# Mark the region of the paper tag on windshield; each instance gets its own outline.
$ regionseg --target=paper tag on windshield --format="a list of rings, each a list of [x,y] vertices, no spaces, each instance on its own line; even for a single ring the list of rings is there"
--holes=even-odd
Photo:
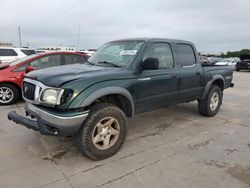
[[[120,55],[124,56],[127,55],[135,55],[137,52],[137,50],[124,50],[120,52]]]

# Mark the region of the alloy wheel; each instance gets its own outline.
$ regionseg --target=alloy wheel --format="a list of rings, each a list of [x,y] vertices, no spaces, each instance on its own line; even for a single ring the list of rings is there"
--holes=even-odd
[[[119,136],[120,130],[120,126],[118,122],[115,118],[111,117],[106,117],[102,119],[96,124],[96,125],[93,130],[92,137],[92,141],[95,147],[101,150],[106,150],[112,147],[116,142]]]
[[[214,92],[211,98],[210,103],[210,108],[212,111],[216,110],[217,106],[218,108],[219,100],[219,93],[218,92]]]
[[[10,88],[6,87],[0,87],[0,103],[4,103],[2,104],[8,103],[12,100],[14,96],[13,92]]]

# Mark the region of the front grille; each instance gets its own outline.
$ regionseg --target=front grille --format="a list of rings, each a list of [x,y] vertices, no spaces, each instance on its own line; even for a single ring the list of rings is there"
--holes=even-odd
[[[35,90],[36,86],[33,84],[27,82],[23,82],[23,94],[26,99],[30,100],[34,100],[35,96]]]

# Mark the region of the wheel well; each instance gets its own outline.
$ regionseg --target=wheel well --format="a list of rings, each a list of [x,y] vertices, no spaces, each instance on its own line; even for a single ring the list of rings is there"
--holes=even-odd
[[[219,79],[218,79],[214,81],[212,85],[216,85],[221,88],[222,92],[224,89],[224,84],[223,80]]]
[[[5,84],[9,84],[17,88],[20,94],[21,94],[21,88],[16,84],[12,82],[1,82],[0,85]]]
[[[100,102],[109,103],[114,105],[118,107],[124,112],[127,117],[132,117],[133,115],[133,111],[132,106],[128,98],[120,94],[109,94],[111,95],[107,95],[99,98],[92,103],[92,105]]]

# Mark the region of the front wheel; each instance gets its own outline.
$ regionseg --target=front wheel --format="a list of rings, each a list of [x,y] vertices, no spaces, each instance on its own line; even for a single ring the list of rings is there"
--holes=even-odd
[[[215,85],[213,85],[210,89],[208,93],[204,99],[198,101],[198,107],[200,114],[204,115],[205,116],[210,117],[215,116],[218,112],[222,103],[222,98],[223,96],[221,88]]]
[[[122,110],[115,106],[110,104],[101,103],[95,105],[90,109],[90,113],[77,135],[76,139],[76,143],[79,149],[84,155],[93,160],[99,160],[107,158],[113,155],[118,152],[124,141],[126,136],[127,130],[127,122],[126,117]]]
[[[14,85],[6,83],[2,83],[4,84],[0,84],[0,105],[9,105],[14,103],[18,100],[20,96],[19,91]]]

